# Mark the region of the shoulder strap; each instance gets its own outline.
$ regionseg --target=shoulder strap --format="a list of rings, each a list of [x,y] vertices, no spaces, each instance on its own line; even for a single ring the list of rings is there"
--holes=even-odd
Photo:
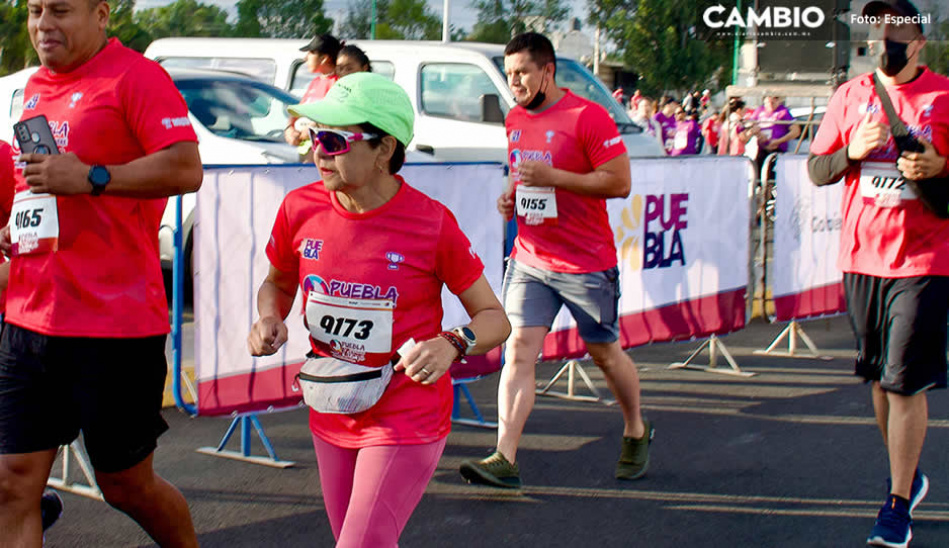
[[[889,96],[883,84],[875,70],[874,69],[873,76],[874,86],[889,121],[890,127],[894,138],[901,138],[909,135],[908,130],[903,122],[896,113]]]

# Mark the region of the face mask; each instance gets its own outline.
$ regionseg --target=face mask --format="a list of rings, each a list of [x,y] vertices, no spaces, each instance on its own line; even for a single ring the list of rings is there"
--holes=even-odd
[[[883,73],[890,77],[894,77],[905,68],[908,62],[907,53],[908,44],[887,39],[884,42],[885,48],[880,57],[880,61],[879,65]]]
[[[528,104],[525,105],[525,108],[529,110],[535,110],[545,101],[546,97],[545,93],[542,91],[538,91]],[[546,68],[543,73],[546,77]]]

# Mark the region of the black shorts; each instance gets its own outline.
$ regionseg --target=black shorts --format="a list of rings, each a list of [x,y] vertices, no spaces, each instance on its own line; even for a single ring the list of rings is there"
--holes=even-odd
[[[947,384],[947,317],[949,313],[949,277],[931,276],[904,278],[882,278],[845,272],[843,280],[850,319],[857,341],[856,374],[869,381],[879,381],[883,390],[905,395],[913,395],[931,388],[945,388]]]
[[[167,371],[165,352],[166,335],[129,339],[79,338],[47,336],[6,323],[0,338],[0,454],[19,454],[46,450],[71,443],[82,432],[87,452],[94,469],[107,473],[125,470],[144,460],[157,447],[157,438],[169,427],[160,414]]]

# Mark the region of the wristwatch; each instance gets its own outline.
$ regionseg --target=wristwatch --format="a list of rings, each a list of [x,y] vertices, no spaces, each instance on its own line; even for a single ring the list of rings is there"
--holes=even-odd
[[[452,332],[459,336],[465,342],[466,346],[465,351],[462,355],[468,355],[473,349],[476,346],[477,342],[475,333],[468,326],[460,326],[452,329]]]
[[[92,187],[91,194],[93,196],[98,196],[102,194],[111,180],[111,175],[106,167],[101,165],[93,165],[89,170],[87,178]]]

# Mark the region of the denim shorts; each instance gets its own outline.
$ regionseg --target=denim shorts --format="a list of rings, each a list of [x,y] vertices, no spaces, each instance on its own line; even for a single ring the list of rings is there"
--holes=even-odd
[[[166,336],[129,339],[79,338],[47,336],[6,323],[0,338],[0,454],[20,454],[51,449],[72,443],[82,431],[85,446],[93,467],[98,471],[112,473],[128,469],[142,461],[156,449],[158,437],[168,428],[161,414],[167,364],[164,353]]]
[[[618,303],[620,292],[618,268],[614,267],[605,271],[577,274],[554,272],[528,266],[511,259],[506,268],[503,292],[504,307],[513,327],[550,327],[562,306],[566,306],[577,323],[580,336],[586,343],[611,343],[617,341],[619,336]]]

